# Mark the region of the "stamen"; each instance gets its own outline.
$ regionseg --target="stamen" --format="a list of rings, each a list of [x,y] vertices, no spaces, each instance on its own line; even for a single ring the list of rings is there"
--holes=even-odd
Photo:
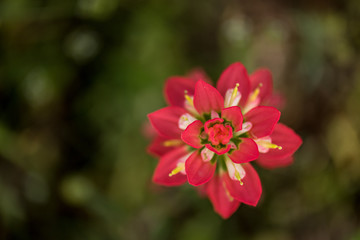
[[[251,95],[249,99],[251,101],[255,101],[258,96],[260,92],[260,88],[262,87],[262,83],[260,83]]]
[[[206,162],[212,161],[210,160],[213,158],[214,154],[214,152],[205,147],[201,152],[201,156],[203,161]]]
[[[236,83],[235,89],[234,87],[230,100],[230,104],[231,103],[234,101],[238,91],[239,83]]]
[[[171,177],[177,174],[185,169],[185,163],[181,162],[179,163],[178,163],[176,168],[171,171],[171,173],[169,173],[169,177]]]
[[[188,126],[189,125],[197,119],[190,114],[188,113],[185,114],[184,114],[179,118],[178,127],[183,130],[185,130]]]
[[[171,139],[173,140],[168,140],[163,142],[163,146],[167,147],[178,146],[182,144],[182,141],[178,139]]]
[[[236,164],[228,157],[226,157],[225,163],[227,167],[228,173],[231,179],[239,181],[240,185],[243,185],[242,178],[244,178],[246,174],[246,173],[241,164]]]
[[[188,91],[186,89],[184,92],[184,96],[187,101],[189,104],[189,105],[194,107],[193,99],[188,95]]]
[[[238,92],[239,83],[236,83],[235,87],[227,90],[226,95],[225,93],[224,106],[225,108],[233,106],[237,106],[239,104],[241,97],[241,95],[239,91]]]
[[[270,149],[277,149],[282,150],[282,147],[273,143],[272,144],[272,140],[270,136],[268,136],[261,138],[253,140],[257,143],[259,152],[263,153],[267,153],[269,150]]]
[[[260,144],[265,147],[272,149],[277,149],[282,150],[282,147],[272,143],[268,142],[264,142],[266,141],[260,143]]]
[[[250,122],[246,122],[242,124],[242,129],[234,134],[236,136],[238,136],[251,130],[252,126],[252,123]]]
[[[241,179],[240,173],[235,169],[235,175],[236,179],[240,182],[240,185],[243,185],[243,183]]]
[[[223,182],[223,187],[225,190],[225,192],[227,196],[229,201],[232,202],[234,199],[229,192],[226,186],[225,182]]]
[[[199,113],[197,111],[194,106],[193,97],[193,96],[188,95],[188,91],[186,89],[184,92],[185,104],[184,102],[185,108],[185,109],[191,114],[196,117],[200,117]]]

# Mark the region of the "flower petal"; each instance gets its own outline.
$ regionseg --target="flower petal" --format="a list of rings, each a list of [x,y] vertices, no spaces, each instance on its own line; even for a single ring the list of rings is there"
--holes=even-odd
[[[190,78],[196,81],[201,80],[202,80],[210,84],[212,84],[210,79],[207,75],[203,69],[199,68],[196,68],[192,70],[187,74],[188,78]]]
[[[272,161],[275,163],[277,162],[274,160],[278,160],[281,167],[281,159],[286,159],[284,158],[289,157],[301,146],[302,142],[302,139],[290,128],[282,124],[276,124],[276,125],[273,132],[270,136],[272,140],[272,143],[277,145],[281,147],[281,151],[280,149],[270,149],[267,153],[261,154],[259,155],[259,159],[261,162],[268,161]]]
[[[268,106],[272,106],[278,109],[283,109],[286,104],[286,102],[285,98],[281,93],[277,93],[275,92],[266,100],[265,105]]]
[[[240,202],[234,199],[230,194],[226,188],[225,185],[223,178],[225,174],[220,175],[214,175],[214,176],[206,185],[206,192],[214,208],[214,211],[218,213],[222,218],[226,219],[230,217],[238,208],[240,204]]]
[[[208,181],[213,177],[216,168],[216,164],[212,164],[211,162],[205,162],[198,151],[196,151],[186,160],[185,164],[185,168],[187,175],[189,183],[195,186],[197,186],[207,182]]]
[[[226,69],[224,71],[221,75],[218,82],[217,83],[217,88],[224,97],[228,89],[231,89],[235,87],[236,83],[240,83],[238,88],[241,95],[240,106],[244,106],[246,102],[250,92],[250,82],[248,74],[246,69],[241,63],[237,62],[232,64]]]
[[[201,156],[204,162],[208,162],[211,161],[215,153],[207,148],[206,147],[202,149],[201,152]]]
[[[227,108],[223,109],[222,108],[221,117],[231,122],[235,132],[236,132],[242,129],[243,118],[242,113],[240,107],[236,106],[235,106]]]
[[[195,148],[200,148],[204,145],[201,144],[201,140],[200,136],[201,130],[203,127],[203,123],[199,120],[197,120],[193,122],[182,132],[181,137],[184,142],[191,146]]]
[[[155,170],[153,177],[153,182],[154,182],[161,185],[170,186],[175,186],[180,185],[186,182],[187,178],[185,174],[179,173],[170,177],[169,174],[176,168],[178,163],[181,158],[185,157],[188,153],[186,149],[186,147],[180,147],[173,150],[165,155],[161,157]]]
[[[173,106],[169,106],[171,107],[166,107],[149,114],[148,113],[148,117],[153,127],[157,130],[159,134],[165,137],[174,138],[179,139],[182,131],[179,127],[178,125],[179,119],[182,114],[186,113],[186,110],[182,108]]]
[[[249,205],[256,206],[261,196],[262,192],[262,188],[260,180],[258,175],[255,169],[248,162],[242,165],[246,173],[245,177],[242,179],[243,185],[240,185],[239,181],[235,181],[230,178],[228,174],[225,174],[224,179],[227,188],[232,196],[237,200],[244,203]]]
[[[220,155],[227,153],[231,148],[231,146],[232,145],[228,144],[224,146],[217,145],[219,146],[214,147],[210,144],[205,144],[205,147],[210,150],[219,155]]]
[[[244,163],[255,160],[256,159],[259,157],[259,153],[257,144],[251,139],[249,138],[242,138],[242,142],[239,145],[238,149],[233,151],[232,153],[228,155],[231,160],[235,163]]]
[[[268,169],[272,169],[281,167],[285,167],[291,165],[293,162],[293,156],[289,156],[289,157],[273,159],[266,159],[260,158],[256,161],[260,166]]]
[[[259,97],[261,101],[261,102],[268,99],[272,94],[273,86],[272,76],[271,72],[267,69],[259,69],[250,75],[251,91],[252,92],[258,87],[260,87]]]
[[[155,156],[160,157],[164,155],[174,149],[180,145],[183,145],[183,142],[179,139],[171,139],[160,136],[156,136],[156,137],[151,143],[148,147],[147,150],[149,153]],[[172,142],[173,144],[167,146],[166,142]]]
[[[219,112],[220,112],[223,107],[224,101],[224,100],[220,93],[212,86],[201,80],[196,83],[195,89],[194,100],[193,98],[195,108],[200,114],[207,113],[211,113],[212,110]]]
[[[141,128],[141,132],[146,138],[151,139],[155,138],[158,135],[156,130],[153,127],[149,121],[145,121],[142,125]]]
[[[176,77],[172,77],[168,78],[165,84],[164,92],[165,98],[168,104],[174,106],[184,107],[185,100],[184,93],[186,90],[191,97],[194,94],[196,81],[191,78],[182,77],[174,76]]]
[[[246,121],[251,122],[252,126],[252,128],[250,132],[253,137],[259,138],[267,136],[271,134],[274,128],[276,123],[279,121],[281,113],[276,108],[272,107],[263,106],[259,106],[254,108],[247,113],[246,113],[244,117],[245,117]]]

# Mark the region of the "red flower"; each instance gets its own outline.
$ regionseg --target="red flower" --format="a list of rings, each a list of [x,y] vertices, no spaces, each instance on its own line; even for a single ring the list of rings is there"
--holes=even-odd
[[[262,191],[260,180],[256,172],[249,162],[255,160],[262,166],[269,168],[284,166],[292,162],[292,156],[302,143],[301,138],[289,128],[284,125],[277,123],[280,117],[280,113],[276,108],[264,105],[273,101],[271,72],[263,69],[257,71],[249,77],[245,68],[241,63],[233,63],[221,75],[216,88],[210,85],[208,79],[203,73],[198,71],[187,77],[173,77],[168,79],[165,86],[165,93],[166,99],[170,106],[163,108],[148,115],[152,126],[159,132],[148,151],[161,158],[153,176],[153,182],[168,186],[180,185],[188,181],[191,185],[198,186],[204,184],[204,188],[215,209],[223,218],[227,218],[235,212],[241,202],[247,204],[256,206],[260,198]]]

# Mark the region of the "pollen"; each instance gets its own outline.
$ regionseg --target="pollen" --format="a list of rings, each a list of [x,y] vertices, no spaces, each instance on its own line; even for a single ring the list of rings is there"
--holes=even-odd
[[[230,99],[230,103],[232,103],[234,101],[238,91],[239,83],[236,83],[235,87],[233,91]]]
[[[260,89],[263,85],[261,82],[253,92],[250,97],[250,101],[255,101],[258,96],[260,92]]]
[[[189,104],[190,106],[194,106],[193,99],[188,95],[188,91],[186,89],[184,92],[184,96],[186,100]]]
[[[177,174],[185,169],[185,164],[183,163],[178,163],[177,167],[170,172],[172,173],[169,173],[169,177],[171,177]]]
[[[235,169],[235,176],[238,181],[239,181],[241,186],[243,185],[243,183],[241,179],[240,173]]]
[[[225,108],[233,106],[237,106],[238,105],[241,98],[241,93],[238,91],[239,83],[236,83],[234,88],[231,88],[226,91],[224,102],[224,106]]]
[[[182,144],[182,141],[178,139],[171,139],[173,140],[168,140],[163,142],[163,146],[167,147],[178,146]]]
[[[282,147],[272,143],[266,142],[262,142],[261,145],[263,145],[265,147],[272,149],[277,149],[282,150]]]

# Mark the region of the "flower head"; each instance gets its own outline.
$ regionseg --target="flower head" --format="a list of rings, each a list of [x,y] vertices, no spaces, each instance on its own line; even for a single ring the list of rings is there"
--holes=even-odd
[[[255,160],[262,166],[269,168],[284,166],[292,162],[292,156],[302,143],[301,138],[285,125],[278,123],[280,116],[280,111],[271,106],[266,106],[274,96],[272,92],[272,81],[270,71],[262,69],[257,71],[249,77],[245,68],[241,63],[233,63],[221,75],[216,88],[211,85],[207,77],[201,72],[194,73],[189,77],[173,77],[168,79],[165,86],[165,93],[166,99],[170,106],[163,108],[148,115],[152,125],[157,131],[159,136],[155,138],[148,150],[161,158],[153,176],[153,181],[161,185],[172,186],[180,185],[187,182],[195,186],[204,185],[205,190],[215,209],[223,218],[227,218],[233,214],[241,203],[256,206],[261,196],[262,189],[259,177],[257,173],[250,163]]]

